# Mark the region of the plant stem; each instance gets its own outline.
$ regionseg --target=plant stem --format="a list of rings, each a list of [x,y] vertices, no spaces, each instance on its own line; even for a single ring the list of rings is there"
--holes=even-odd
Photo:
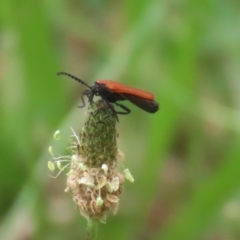
[[[98,227],[98,222],[94,220],[90,219],[88,219],[87,222],[86,236],[86,240],[95,240],[97,239]]]

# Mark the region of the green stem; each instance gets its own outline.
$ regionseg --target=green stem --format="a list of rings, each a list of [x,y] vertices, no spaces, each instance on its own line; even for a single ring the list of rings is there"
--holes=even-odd
[[[86,240],[95,240],[97,239],[98,227],[98,222],[94,220],[90,219],[88,219],[87,222],[86,236]]]

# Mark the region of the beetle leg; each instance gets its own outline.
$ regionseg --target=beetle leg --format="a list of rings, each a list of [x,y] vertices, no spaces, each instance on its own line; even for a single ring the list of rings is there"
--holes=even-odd
[[[90,90],[85,90],[82,94],[81,98],[82,102],[82,105],[77,107],[82,108],[86,106],[84,98],[85,94],[87,96],[90,104],[94,103],[93,102],[93,99],[94,95],[92,91]]]
[[[116,114],[120,114],[125,115],[130,113],[132,111],[124,105],[120,104],[116,102],[115,103],[116,105],[120,107],[124,110],[125,110],[125,112],[121,111],[116,111],[114,110]]]
[[[113,106],[110,102],[106,101],[105,101],[108,106],[109,106],[113,113],[113,116],[114,114],[118,123],[119,121],[116,110],[115,110]]]
[[[84,92],[83,92],[81,97],[82,103],[82,105],[80,106],[78,106],[78,108],[82,108],[86,106],[84,98],[84,95],[88,95]]]
[[[117,117],[117,112],[115,110],[113,105],[108,101],[104,99],[101,99],[104,101],[104,105],[105,104],[111,109],[113,114],[116,118],[117,122],[119,122],[118,115]]]
[[[88,97],[89,103],[92,104],[93,104],[93,100],[94,94],[92,90],[85,90],[85,93]]]

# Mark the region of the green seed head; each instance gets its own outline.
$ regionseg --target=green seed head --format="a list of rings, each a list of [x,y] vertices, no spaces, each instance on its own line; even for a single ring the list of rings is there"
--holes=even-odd
[[[117,151],[117,144],[116,137],[117,139],[116,126],[116,116],[113,112],[111,108],[104,102],[101,100],[89,106],[89,111],[83,128],[80,134],[80,138],[79,155],[83,158],[86,165],[90,167],[100,167],[103,163],[108,164],[116,159]]]

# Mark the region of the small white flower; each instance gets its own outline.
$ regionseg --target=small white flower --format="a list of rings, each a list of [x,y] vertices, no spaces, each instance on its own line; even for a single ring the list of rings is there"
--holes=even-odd
[[[107,186],[109,192],[117,191],[119,187],[119,179],[120,178],[116,177],[114,178],[113,178],[111,182],[108,182],[106,186]]]
[[[49,146],[48,150],[51,155],[54,156],[54,155],[53,151],[52,146]]]
[[[108,168],[107,164],[102,164],[101,168],[103,169],[105,174],[107,174],[108,170]]]
[[[55,131],[54,136],[55,141],[56,140],[60,140],[61,139],[60,136],[60,130],[56,130],[58,131]]]
[[[49,161],[48,162],[48,168],[52,171],[56,170],[55,169],[55,166],[53,162]]]
[[[130,181],[132,184],[134,181],[134,179],[132,175],[129,170],[130,169],[125,169],[123,172],[124,175],[126,179]]]
[[[56,161],[57,166],[60,171],[64,170],[63,169],[62,165],[60,161]]]
[[[77,162],[78,158],[76,154],[75,154],[71,156],[71,161],[76,162]]]
[[[103,200],[99,195],[96,200],[96,206],[99,206],[97,207],[102,206],[103,202]]]
[[[117,177],[113,178],[111,183],[112,187],[113,192],[114,191],[118,190],[119,186],[119,179],[120,178]]]

